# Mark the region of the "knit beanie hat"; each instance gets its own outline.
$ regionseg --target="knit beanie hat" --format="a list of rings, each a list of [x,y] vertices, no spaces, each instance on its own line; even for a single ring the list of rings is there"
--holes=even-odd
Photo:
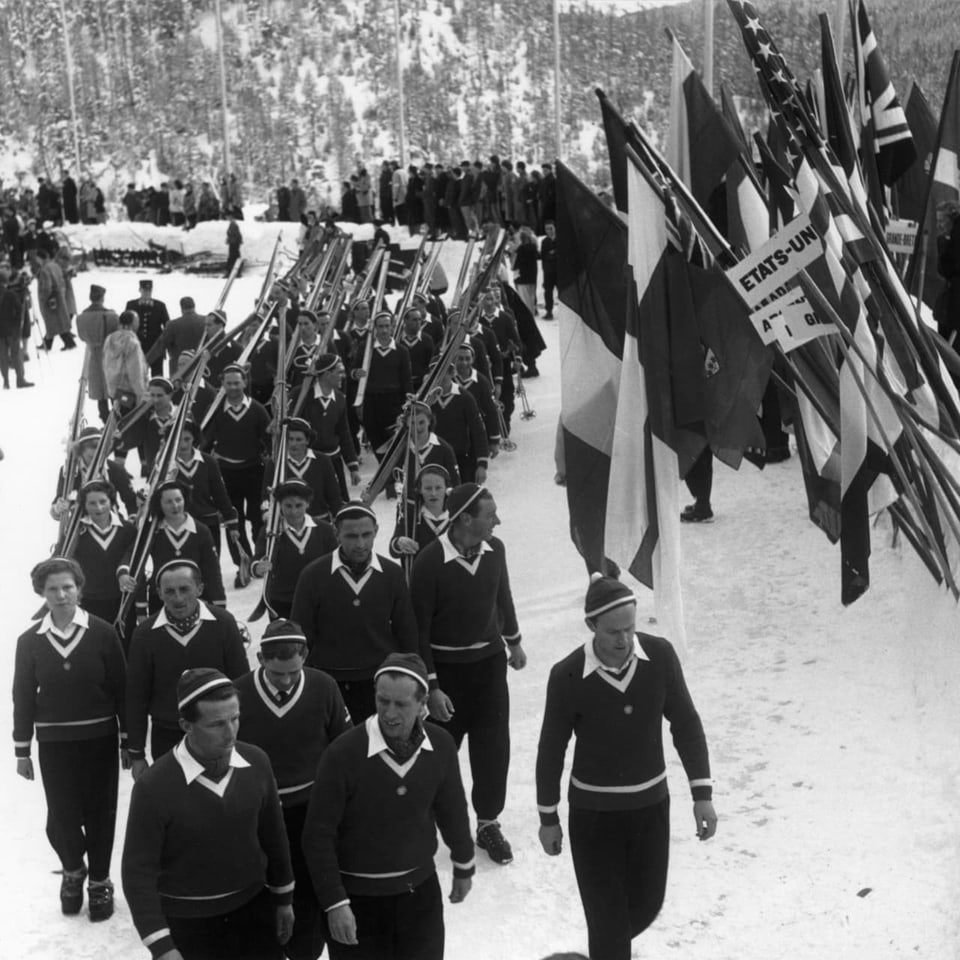
[[[279,484],[274,488],[273,493],[274,500],[278,503],[287,497],[296,496],[308,501],[312,501],[314,494],[313,488],[303,481],[298,479],[291,479]]]
[[[338,354],[331,352],[326,352],[318,356],[316,360],[316,365],[315,369],[317,374],[321,374],[329,371],[335,368],[340,363],[340,358]]]
[[[595,573],[591,577],[591,581],[586,594],[585,603],[585,617],[592,620],[601,614],[617,607],[636,602],[636,597],[628,587],[614,578]]]
[[[298,623],[287,619],[279,619],[270,623],[265,630],[260,642],[261,648],[272,643],[289,642],[307,643],[304,632]]]
[[[182,712],[186,706],[202,697],[209,692],[220,687],[233,686],[232,681],[221,672],[213,668],[191,668],[183,672],[178,680],[176,690],[178,711]]]
[[[161,578],[165,573],[172,569],[185,567],[191,569],[198,580],[202,580],[202,572],[198,564],[191,560],[184,558],[180,558],[166,561],[155,573],[154,578],[154,582],[159,590]]]
[[[350,501],[344,505],[336,515],[334,520],[337,522],[350,519],[360,519],[367,518],[372,519],[376,524],[377,520],[375,512],[369,507],[361,501]]]
[[[474,483],[465,483],[453,488],[448,495],[447,502],[447,507],[449,514],[449,521],[452,525],[454,520],[480,498],[485,495],[489,495],[487,490],[484,486]]]
[[[418,654],[391,653],[386,658],[376,672],[374,678],[375,682],[382,673],[393,672],[405,674],[413,678],[425,691],[429,691],[429,685],[426,665]]]

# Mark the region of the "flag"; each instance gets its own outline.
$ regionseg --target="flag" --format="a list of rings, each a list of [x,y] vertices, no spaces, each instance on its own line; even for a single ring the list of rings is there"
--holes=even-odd
[[[743,129],[733,96],[729,92],[725,84],[721,84],[720,88],[721,98],[721,110],[730,128],[736,135],[740,143],[741,150],[749,157],[750,151],[750,143]]]
[[[627,178],[627,163],[626,148],[628,141],[627,125],[624,120],[611,104],[601,89],[597,88],[595,92],[599,99],[604,130],[607,143],[614,200],[617,209],[625,213],[628,209]]]
[[[864,0],[857,0],[856,15],[853,31],[859,54],[856,58],[862,125],[871,134],[865,141],[865,147],[872,141],[875,166],[880,183],[890,187],[916,162],[917,153],[906,117],[895,92],[886,63],[881,53],[870,24]]]
[[[673,37],[673,70],[671,90],[670,123],[667,140],[666,158],[668,163],[690,189],[696,201],[710,213],[711,197],[741,152],[741,145],[737,135],[719,109],[677,40]]]
[[[608,556],[654,590],[658,617],[664,632],[681,650],[685,645],[680,569],[678,432],[675,425],[673,385],[671,375],[671,327],[691,327],[693,307],[689,289],[684,289],[674,268],[687,260],[669,241],[663,200],[632,163],[627,168],[629,220],[627,256],[636,297],[630,299],[625,331],[611,457],[604,544]]]
[[[632,295],[627,269],[627,229],[625,223],[561,163],[557,164],[557,213],[559,300],[569,310],[560,312],[561,368],[561,414],[559,430],[572,541],[592,572],[604,569],[604,533],[614,424],[616,415],[628,298]]]

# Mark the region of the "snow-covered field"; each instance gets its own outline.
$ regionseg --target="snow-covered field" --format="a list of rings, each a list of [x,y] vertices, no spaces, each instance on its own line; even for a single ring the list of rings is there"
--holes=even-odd
[[[960,830],[955,812],[960,780],[960,712],[956,707],[960,665],[956,605],[935,586],[912,553],[891,548],[884,524],[874,530],[873,588],[846,611],[839,604],[839,554],[807,520],[798,461],[794,459],[759,472],[746,464],[739,474],[718,467],[714,493],[715,525],[684,528],[684,589],[689,647],[684,666],[710,741],[720,830],[706,845],[697,842],[682,769],[673,752],[667,753],[673,797],[672,865],[666,904],[656,923],[635,946],[635,956],[711,960],[952,958],[960,955],[960,916],[953,897],[960,886]],[[542,323],[549,349],[542,359],[540,380],[526,381],[537,418],[514,426],[518,449],[495,460],[490,478],[499,506],[529,667],[511,677],[513,750],[508,804],[501,823],[516,852],[513,865],[498,868],[480,852],[473,890],[465,904],[447,905],[448,957],[458,960],[535,960],[557,950],[586,950],[586,935],[568,852],[550,859],[538,847],[533,765],[549,666],[586,637],[581,615],[587,576],[569,540],[564,490],[553,483],[553,441],[560,400],[557,327]],[[27,576],[30,566],[47,555],[56,531],[47,514],[84,352],[32,356],[28,369],[36,389],[0,393],[0,501],[5,506],[0,535],[5,653],[0,659],[0,685],[10,689],[15,639],[38,605]],[[16,778],[12,748],[0,770],[0,819],[4,825],[3,866],[0,870],[0,957],[115,960],[145,956],[118,885],[118,913],[104,925],[60,916],[58,864],[44,837],[45,808],[40,784]],[[159,274],[153,292],[175,312],[179,296],[193,295],[201,312],[213,303],[221,281]],[[113,308],[136,295],[137,275],[106,271],[81,274],[76,283],[79,302],[91,281],[105,285]],[[232,321],[244,315],[260,286],[255,276],[237,281],[226,307]],[[131,784],[123,775],[113,877],[119,881],[120,850]],[[229,608],[242,619],[257,602],[255,585],[239,593],[228,588]],[[392,507],[380,500],[381,547],[392,529]],[[437,860],[446,886],[449,860],[443,848]]]

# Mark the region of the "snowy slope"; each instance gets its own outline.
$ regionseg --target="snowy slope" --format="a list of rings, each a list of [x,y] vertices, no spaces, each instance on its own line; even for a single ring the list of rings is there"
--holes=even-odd
[[[724,960],[945,958],[957,955],[960,927],[953,894],[960,884],[960,832],[953,814],[960,777],[960,724],[954,702],[960,671],[955,605],[936,589],[911,553],[890,549],[883,525],[874,532],[873,589],[850,610],[839,607],[839,555],[807,521],[797,461],[764,470],[716,471],[714,525],[684,528],[684,585],[690,647],[684,669],[710,739],[720,825],[714,841],[697,843],[681,766],[668,750],[674,816],[671,873],[665,910],[635,949],[635,956]],[[518,450],[495,461],[489,482],[498,499],[529,667],[511,677],[513,750],[509,800],[501,822],[516,851],[513,865],[498,868],[481,853],[473,891],[464,905],[447,905],[448,956],[457,960],[533,960],[557,950],[586,949],[586,935],[568,854],[549,859],[538,849],[533,770],[546,676],[551,664],[586,638],[581,616],[586,574],[569,541],[564,491],[553,484],[553,440],[560,399],[556,325],[543,323],[548,345],[540,379],[527,382],[537,417],[514,427]],[[0,497],[7,506],[0,528],[0,569],[4,574],[2,687],[10,688],[15,638],[37,606],[26,576],[31,565],[46,555],[56,534],[47,514],[83,352],[56,352],[28,364],[36,389],[0,393]],[[119,960],[143,955],[121,894],[115,919],[95,926],[59,913],[57,862],[45,839],[42,787],[16,778],[12,750],[0,770],[0,819],[5,825],[4,869],[0,872],[0,957]],[[220,281],[171,275],[155,277],[155,296],[172,305],[187,293],[205,310],[217,295]],[[92,281],[104,284],[113,307],[135,295],[137,275],[103,271],[81,275],[78,298]],[[238,319],[256,295],[260,279],[243,277],[232,291],[227,314]],[[119,855],[131,785],[123,775],[113,876],[119,879]],[[243,617],[258,598],[254,586],[238,594],[228,588],[230,610]],[[381,547],[392,528],[392,509],[380,500]],[[444,886],[449,882],[448,855],[438,856]]]

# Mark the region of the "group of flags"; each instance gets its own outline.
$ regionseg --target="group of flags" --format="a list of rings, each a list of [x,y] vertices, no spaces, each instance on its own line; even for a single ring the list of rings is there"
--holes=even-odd
[[[757,414],[762,404],[779,400],[796,438],[811,518],[841,550],[841,602],[853,603],[869,586],[870,516],[885,508],[936,579],[960,597],[960,401],[950,372],[960,365],[927,316],[938,294],[936,204],[960,198],[960,78],[955,54],[939,126],[916,84],[900,104],[862,0],[851,0],[855,76],[842,80],[828,18],[821,15],[822,69],[801,86],[749,1],[728,0],[769,111],[768,134],[747,140],[727,90],[716,104],[675,38],[671,123],[664,155],[598,91],[609,150],[615,210],[604,205],[563,163],[558,164],[559,297],[571,312],[561,325],[562,379],[561,427],[572,540],[592,570],[622,567],[653,590],[662,627],[682,647],[684,636],[680,583],[679,484],[705,450],[736,470],[745,456],[762,465],[764,439]]]

